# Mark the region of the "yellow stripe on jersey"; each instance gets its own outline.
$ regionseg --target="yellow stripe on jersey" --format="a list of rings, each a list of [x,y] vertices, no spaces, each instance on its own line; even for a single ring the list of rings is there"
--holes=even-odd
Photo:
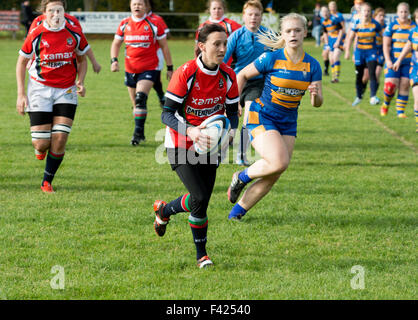
[[[392,37],[394,39],[399,40],[401,39],[408,40],[409,36],[409,33],[394,33]]]
[[[292,71],[301,71],[310,72],[310,63],[302,62],[295,64],[293,62],[286,60],[276,60],[273,69],[282,69]],[[301,62],[303,59],[302,57]]]
[[[290,79],[285,79],[272,76],[271,79],[271,83],[276,86],[279,87],[289,88],[302,90],[306,90],[309,86],[309,82],[303,81],[294,80]]]
[[[250,111],[249,114],[248,123],[251,124],[257,124],[261,123],[259,121],[259,114],[258,112]]]

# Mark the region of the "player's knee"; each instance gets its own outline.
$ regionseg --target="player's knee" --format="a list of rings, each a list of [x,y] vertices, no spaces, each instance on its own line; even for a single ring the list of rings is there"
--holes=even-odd
[[[282,159],[284,160],[280,160],[273,162],[270,166],[270,170],[271,170],[270,174],[274,176],[276,176],[282,174],[288,168],[289,162],[288,160]]]
[[[393,96],[395,94],[396,90],[396,84],[395,84],[391,82],[386,82],[384,85],[384,93],[389,96]]]
[[[51,142],[51,131],[49,130],[33,130],[31,131],[32,143],[33,147],[37,150],[41,152],[45,152],[50,146]]]
[[[204,218],[206,215],[207,208],[209,204],[210,196],[209,194],[205,194],[201,193],[203,194],[194,195],[190,197],[190,203],[192,214],[198,218]]]
[[[143,92],[137,92],[135,95],[135,107],[139,109],[146,109],[147,107],[147,101],[148,95]]]

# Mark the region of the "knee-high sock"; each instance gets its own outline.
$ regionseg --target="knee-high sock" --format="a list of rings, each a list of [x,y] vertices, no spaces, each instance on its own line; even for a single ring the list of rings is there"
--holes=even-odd
[[[176,199],[170,202],[165,206],[163,214],[163,218],[167,218],[178,213],[183,212],[189,212],[191,211],[189,203],[190,195],[188,192],[187,194],[183,195]]]
[[[59,154],[54,153],[50,151],[49,150],[46,162],[43,181],[47,181],[52,184],[52,181],[57,171],[63,160],[64,156],[65,153]]]
[[[189,225],[190,225],[196,249],[196,258],[199,259],[204,256],[207,255],[206,250],[207,236],[208,224],[208,220],[207,216],[202,218],[196,217],[195,217],[191,215],[189,217]]]

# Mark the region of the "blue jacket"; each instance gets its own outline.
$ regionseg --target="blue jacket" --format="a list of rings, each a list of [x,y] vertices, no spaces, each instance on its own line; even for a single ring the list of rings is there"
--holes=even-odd
[[[228,39],[227,50],[224,60],[225,64],[232,55],[235,66],[234,70],[237,75],[243,68],[244,68],[258,58],[262,53],[270,51],[268,47],[262,44],[258,41],[257,36],[260,32],[260,30],[264,32],[268,31],[267,27],[260,26],[259,30],[255,33],[251,32],[244,26],[232,33]],[[253,79],[261,78],[264,76],[261,75]]]

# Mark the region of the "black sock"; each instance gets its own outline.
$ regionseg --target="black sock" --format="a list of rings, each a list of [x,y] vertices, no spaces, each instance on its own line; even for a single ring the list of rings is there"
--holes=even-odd
[[[60,154],[56,154],[50,151],[49,152],[46,160],[46,164],[45,168],[43,181],[47,181],[52,184],[52,181],[57,171],[63,160],[64,154],[66,153]]]
[[[330,63],[330,61],[329,60],[325,60],[324,63],[325,68],[325,72],[328,72],[329,67]]]
[[[189,202],[190,194],[188,193],[168,203],[165,207],[163,213],[163,218],[167,218],[178,213],[183,212],[190,212]]]
[[[205,218],[201,218],[193,217],[191,214],[189,217],[189,225],[190,225],[196,249],[196,258],[199,259],[207,255],[206,248],[207,238],[208,220],[207,215]]]

